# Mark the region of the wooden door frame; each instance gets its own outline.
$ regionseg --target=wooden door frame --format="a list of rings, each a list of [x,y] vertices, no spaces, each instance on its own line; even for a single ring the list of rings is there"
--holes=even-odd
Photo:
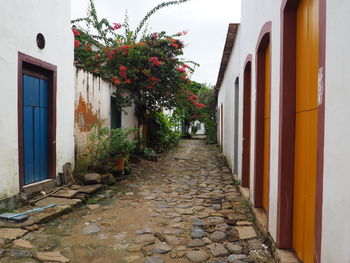
[[[252,76],[252,56],[253,55],[249,54],[246,59],[244,66],[243,93],[243,124],[242,130],[243,128],[242,144],[242,187],[250,187],[250,150],[251,142],[250,144],[251,134],[251,98]]]
[[[234,163],[233,172],[236,176],[238,173],[238,141],[239,121],[239,76],[237,76],[235,81],[234,88],[234,133]]]
[[[221,103],[220,108],[220,140],[221,148],[223,151],[224,144],[223,146],[224,140],[224,114],[223,103]]]
[[[295,134],[296,71],[296,24],[297,20],[296,16],[297,10],[300,0],[283,0],[281,8],[281,44],[280,83],[280,108],[279,143],[278,192],[277,236],[277,245],[279,248],[286,249],[292,248],[293,207],[294,177],[294,156]],[[325,62],[326,42],[326,0],[319,0],[319,86],[319,90],[323,94],[319,97],[318,116],[317,163],[316,186],[315,253],[315,263],[321,263],[322,224],[323,184],[324,154],[324,134],[325,112],[325,82],[326,66]]]
[[[18,51],[18,101],[17,99],[18,107],[18,149],[19,171],[19,186],[20,190],[23,190],[24,182],[24,161],[23,146],[24,146],[23,135],[23,73],[29,71],[31,75],[42,78],[47,76],[49,83],[49,132],[49,141],[48,145],[49,159],[48,169],[49,171],[49,179],[56,179],[56,118],[57,76],[57,66],[48,63],[33,57],[24,54]]]
[[[267,48],[270,43],[271,46],[271,36],[272,24],[270,20],[264,24],[260,32],[256,48],[256,56],[257,60],[256,65],[256,92],[255,125],[255,147],[254,170],[254,207],[259,208],[263,207],[263,187],[264,165],[264,129],[265,93],[265,77],[266,73],[265,62],[265,53]],[[272,67],[270,62],[270,75]],[[270,102],[271,100],[271,92],[270,94]],[[272,47],[271,52],[272,54]]]

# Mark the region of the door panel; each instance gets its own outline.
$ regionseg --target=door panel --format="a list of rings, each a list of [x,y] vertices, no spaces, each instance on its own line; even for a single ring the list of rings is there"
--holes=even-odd
[[[271,48],[269,44],[265,52],[265,78],[264,111],[264,155],[263,188],[263,207],[267,213],[269,206],[269,173],[270,151],[270,103],[271,81]]]
[[[48,142],[49,120],[48,115],[49,95],[48,97],[49,89],[48,81],[27,75],[23,75],[23,117],[24,165],[24,184],[28,184],[41,181],[48,178]]]
[[[318,111],[317,107],[318,77],[318,0],[302,0],[297,13],[297,71],[296,94],[295,160],[294,183],[293,218],[293,248],[296,252],[299,258],[305,263],[314,263],[314,240],[316,192],[317,130]]]

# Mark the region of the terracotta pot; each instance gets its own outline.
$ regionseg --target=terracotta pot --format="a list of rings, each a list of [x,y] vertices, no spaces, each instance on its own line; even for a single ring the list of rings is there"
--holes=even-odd
[[[122,172],[124,171],[125,167],[125,157],[121,157],[115,161],[117,171]]]

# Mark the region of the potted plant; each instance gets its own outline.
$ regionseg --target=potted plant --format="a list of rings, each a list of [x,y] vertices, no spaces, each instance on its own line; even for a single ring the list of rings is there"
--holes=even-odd
[[[123,172],[125,168],[125,163],[127,159],[128,159],[131,152],[133,152],[136,146],[136,142],[128,139],[129,135],[137,129],[131,129],[119,128],[117,129],[112,129],[110,133],[110,154],[111,158],[115,161],[115,167],[118,172]]]

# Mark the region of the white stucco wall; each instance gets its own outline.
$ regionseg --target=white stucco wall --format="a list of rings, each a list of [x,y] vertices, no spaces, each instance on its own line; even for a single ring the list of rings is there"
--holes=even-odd
[[[325,98],[325,137],[324,160],[323,204],[322,259],[322,263],[343,262],[350,262],[350,252],[349,248],[350,240],[350,192],[349,188],[350,184],[349,168],[350,150],[350,124],[349,120],[350,112],[350,91],[349,87],[350,79],[349,65],[350,55],[350,40],[349,29],[350,19],[349,15],[350,9],[350,2],[342,0],[327,1],[326,53]]]
[[[236,38],[235,45],[230,58],[220,90],[218,101],[219,107],[223,102],[224,108],[224,144],[223,151],[229,162],[233,168],[234,154],[234,91],[236,78],[239,77],[239,130],[238,139],[239,143],[238,148],[238,176],[241,180],[242,152],[243,112],[243,78],[244,64],[249,53],[253,55],[252,64],[251,116],[251,130],[250,187],[251,193],[250,197],[253,202],[254,177],[255,133],[256,72],[256,51],[258,39],[261,29],[266,22],[272,21],[271,43],[272,47],[271,62],[271,127],[278,127],[271,129],[270,150],[270,188],[269,199],[270,203],[269,208],[269,231],[273,238],[276,238],[277,216],[278,150],[278,134],[279,112],[279,93],[280,51],[280,15],[281,1],[277,0],[261,1],[250,0],[246,1],[242,1],[242,20]]]
[[[75,68],[75,119],[74,132],[76,149],[78,153],[82,153],[85,150],[91,125],[100,120],[105,122],[103,124],[110,128],[111,114],[111,98],[116,88],[116,86],[106,81],[99,77],[97,77],[81,69]],[[137,120],[134,111],[134,106],[126,107],[122,113],[121,124],[122,128],[137,128]]]
[[[18,126],[17,95],[18,51],[57,66],[57,134],[56,138],[57,156],[57,173],[62,171],[62,167],[66,162],[74,163],[74,143],[73,139],[74,111],[73,63],[73,35],[70,28],[70,0],[13,0],[9,1],[0,0],[0,33],[1,37],[0,46],[0,74],[2,83],[0,87],[1,92],[0,101],[1,108],[0,115],[0,143],[1,147],[0,154],[0,200],[19,193],[18,156]],[[42,33],[46,40],[46,46],[42,51],[37,47],[36,38],[37,33]]]
[[[350,125],[348,119],[350,115],[350,92],[348,85],[350,78],[348,62],[350,58],[350,37],[348,33],[350,2],[342,0],[327,1],[326,54],[325,85],[325,137],[324,160],[322,250],[321,263],[350,262],[350,253],[348,247],[350,243],[350,203],[349,192],[350,179],[349,175],[350,141]],[[252,69],[251,132],[251,154],[250,187],[251,193],[250,197],[253,202],[254,178],[255,113],[256,87],[256,46],[260,31],[265,22],[272,21],[271,90],[271,131],[270,154],[270,182],[269,231],[276,240],[278,165],[279,118],[280,64],[280,16],[281,0],[275,0],[264,1],[254,0],[242,1],[242,20],[231,56],[219,94],[218,101],[218,110],[224,104],[224,142],[223,151],[232,167],[233,163],[234,117],[234,91],[235,77],[240,76],[239,85],[240,89],[239,98],[239,148],[238,153],[239,161],[238,174],[241,179],[243,96],[243,69],[246,58],[249,53],[253,54]],[[220,133],[220,118],[217,129]]]

